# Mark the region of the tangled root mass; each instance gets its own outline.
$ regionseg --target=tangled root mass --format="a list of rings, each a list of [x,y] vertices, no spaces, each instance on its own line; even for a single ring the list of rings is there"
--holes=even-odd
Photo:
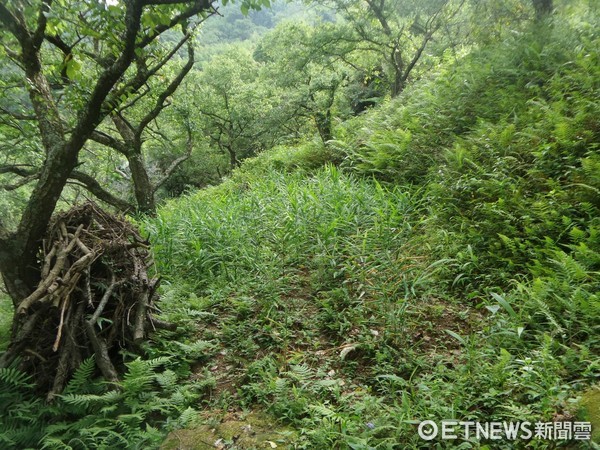
[[[87,203],[55,216],[43,244],[40,282],[35,290],[19,303],[14,319],[11,344],[0,360],[0,367],[10,364],[19,356],[23,369],[32,374],[37,383],[51,398],[62,391],[72,374],[85,359],[93,355],[99,370],[105,379],[111,382],[118,381],[118,354],[121,349],[136,350],[150,331],[158,327],[173,329],[173,325],[165,323],[152,317],[159,279],[149,276],[153,264],[148,242],[141,237],[136,227],[125,219],[109,214],[92,203]]]

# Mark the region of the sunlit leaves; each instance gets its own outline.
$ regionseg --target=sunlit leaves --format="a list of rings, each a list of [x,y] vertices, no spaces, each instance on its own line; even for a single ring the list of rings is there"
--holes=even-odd
[[[76,78],[79,73],[81,69],[81,65],[76,59],[72,58],[66,63],[66,72],[68,77],[72,80]]]

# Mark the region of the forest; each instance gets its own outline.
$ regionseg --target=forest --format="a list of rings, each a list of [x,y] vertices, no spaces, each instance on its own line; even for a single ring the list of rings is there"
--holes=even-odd
[[[361,449],[600,449],[600,2],[591,0],[0,0],[0,449]]]

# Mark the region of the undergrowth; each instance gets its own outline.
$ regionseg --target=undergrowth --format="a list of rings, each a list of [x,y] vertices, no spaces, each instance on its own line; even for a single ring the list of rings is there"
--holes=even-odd
[[[166,431],[190,424],[200,410],[207,423],[220,422],[231,410],[263,409],[299,432],[295,448],[327,449],[470,448],[554,448],[575,443],[534,440],[526,442],[422,441],[415,430],[421,420],[523,421],[588,420],[578,399],[600,376],[600,176],[600,69],[597,19],[591,13],[538,28],[469,55],[407,89],[401,97],[338,126],[328,146],[309,141],[296,150],[282,147],[247,162],[223,184],[175,199],[141,224],[153,243],[158,270],[163,275],[162,318],[179,323],[178,333],[158,332],[147,349],[149,360],[127,360],[129,372],[117,391],[95,381],[89,364],[84,364],[63,396],[50,406],[38,399],[25,376],[10,368],[0,372],[0,441],[3,447],[86,448],[156,448]]]
[[[598,156],[600,122],[598,40],[593,16],[543,27],[467,56],[456,65],[408,89],[401,98],[339,126],[327,150],[342,166],[319,169],[319,157],[309,158],[308,171],[288,173],[294,165],[283,150],[252,161],[224,185],[186,197],[162,209],[158,217],[145,225],[155,241],[162,274],[171,274],[173,285],[185,282],[186,288],[173,290],[174,312],[193,301],[199,334],[211,337],[220,349],[218,362],[228,368],[227,389],[216,389],[210,404],[224,408],[260,406],[300,430],[298,448],[431,448],[415,431],[419,420],[551,421],[557,417],[581,417],[577,397],[599,377],[599,270],[600,266]],[[528,443],[494,443],[494,448],[521,446],[552,448],[556,443],[533,439]],[[459,448],[485,447],[485,443],[464,441]],[[438,441],[438,447],[457,448],[457,442]]]
[[[162,441],[165,431],[190,425],[195,419],[197,413],[191,406],[200,394],[194,383],[179,384],[179,377],[169,367],[172,362],[165,356],[147,360],[135,359],[128,363],[126,374],[118,386],[107,386],[105,382],[95,381],[95,363],[91,358],[83,362],[61,395],[51,403],[46,403],[37,393],[28,376],[13,368],[0,369],[0,443],[3,448],[78,449],[155,448]]]

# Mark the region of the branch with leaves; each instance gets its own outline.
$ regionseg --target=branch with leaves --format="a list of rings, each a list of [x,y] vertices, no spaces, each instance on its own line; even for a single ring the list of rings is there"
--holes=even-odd
[[[30,370],[50,397],[61,391],[69,375],[75,371],[84,358],[94,354],[97,366],[108,381],[116,381],[118,364],[111,361],[121,348],[136,349],[152,327],[172,325],[151,319],[150,312],[158,281],[150,278],[147,271],[152,263],[147,244],[128,221],[108,214],[91,204],[73,210],[52,221],[52,216],[66,185],[75,183],[122,211],[152,210],[154,193],[190,153],[193,146],[193,130],[188,128],[185,154],[175,159],[153,186],[150,182],[141,152],[146,132],[171,103],[170,99],[192,67],[194,56],[191,38],[194,28],[214,12],[213,0],[121,0],[113,4],[102,1],[73,2],[0,0],[0,42],[6,56],[2,69],[7,78],[0,83],[0,126],[9,131],[8,141],[19,148],[7,154],[0,172],[12,180],[3,186],[5,194],[32,184],[16,228],[9,230],[0,219],[0,271],[16,311],[9,348],[0,357],[0,368],[6,367],[26,349],[40,361],[28,359]],[[140,174],[143,184],[134,186],[138,203],[135,207],[112,193],[83,169],[85,160],[80,151],[90,142],[100,143],[127,157],[132,173]],[[154,79],[166,77],[187,43],[187,60],[162,90]],[[184,36],[175,44],[160,36],[180,28]],[[124,117],[140,104],[153,103],[145,114]],[[242,0],[244,6],[257,9],[264,0]],[[101,125],[110,121],[117,129],[116,133]],[[140,203],[140,191],[150,200]],[[160,93],[154,97],[150,91],[152,86]]]

